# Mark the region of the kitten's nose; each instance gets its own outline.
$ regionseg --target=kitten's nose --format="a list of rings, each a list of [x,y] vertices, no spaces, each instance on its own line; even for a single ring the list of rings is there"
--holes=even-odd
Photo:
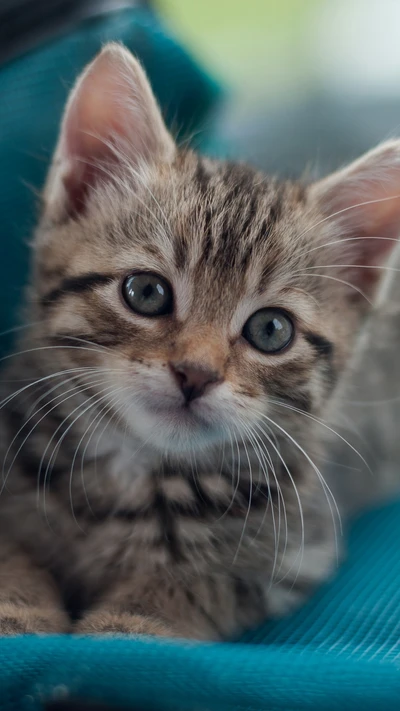
[[[202,396],[211,385],[223,381],[222,376],[216,371],[210,369],[199,364],[187,362],[179,363],[174,363],[170,362],[170,368],[187,402],[191,401]]]

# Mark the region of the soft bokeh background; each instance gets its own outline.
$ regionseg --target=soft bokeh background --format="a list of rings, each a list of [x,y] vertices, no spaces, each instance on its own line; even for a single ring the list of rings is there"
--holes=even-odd
[[[250,159],[262,166],[282,173],[297,174],[306,166],[318,172],[325,172],[387,137],[400,134],[400,1],[396,0],[158,0],[157,5],[175,32],[206,66],[229,87],[231,100],[219,126],[219,138],[225,140],[229,151]]]

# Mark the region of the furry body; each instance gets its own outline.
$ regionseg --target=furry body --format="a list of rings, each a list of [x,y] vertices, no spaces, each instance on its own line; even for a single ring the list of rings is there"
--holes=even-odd
[[[2,421],[3,489],[0,501],[0,632],[126,632],[208,639],[230,638],[270,615],[285,613],[333,570],[337,560],[337,519],[334,499],[318,468],[325,438],[320,424],[351,356],[369,303],[364,294],[374,295],[378,279],[357,268],[382,261],[389,248],[373,232],[390,234],[399,207],[393,197],[391,212],[372,216],[353,208],[354,225],[347,222],[347,211],[361,203],[358,175],[400,153],[395,142],[350,170],[309,187],[275,181],[247,167],[210,160],[176,148],[164,127],[141,69],[123,49],[111,46],[90,66],[71,97],[45,193],[43,214],[34,241],[33,271],[26,316],[28,326],[4,375]],[[146,319],[129,310],[120,293],[127,274],[158,273],[172,285],[175,306],[169,315]],[[265,354],[252,347],[244,337],[244,325],[253,314],[269,306],[289,314],[295,331],[290,345],[279,353]],[[185,403],[174,376],[178,368],[213,374],[203,395]],[[350,205],[342,188],[346,181],[353,191]]]

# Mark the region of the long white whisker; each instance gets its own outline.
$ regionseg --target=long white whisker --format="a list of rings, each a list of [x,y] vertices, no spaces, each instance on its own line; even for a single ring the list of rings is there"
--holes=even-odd
[[[389,265],[381,264],[370,264],[366,265],[360,264],[348,264],[334,263],[336,264],[331,264],[313,265],[302,268],[302,272],[315,269],[336,268],[363,269],[367,269],[384,270],[397,273],[400,272],[400,268],[390,267]],[[294,272],[295,274],[298,272]]]
[[[119,371],[109,368],[87,367],[75,368],[58,373],[57,375],[62,374],[68,374],[73,376],[57,383],[49,389],[47,390],[32,404],[27,413],[29,416],[33,411],[37,412],[36,407],[39,403],[57,389],[62,387],[66,383],[71,382],[76,379],[78,380],[92,374],[117,374],[124,371]],[[34,383],[41,386],[42,379],[39,380]]]
[[[361,295],[371,306],[373,305],[371,301],[363,291],[359,288],[353,284],[345,280],[329,275],[317,273],[314,272],[310,273],[305,271],[301,272],[296,272],[297,275],[310,277],[311,276],[319,277],[329,279],[337,282],[349,287]]]
[[[83,441],[96,420],[106,407],[106,411],[103,416],[103,417],[114,407],[108,402],[105,406],[100,409],[95,418],[91,420],[89,424],[85,429],[75,449],[70,468],[69,487],[69,495],[71,506],[72,515],[77,526],[81,528],[75,516],[75,513],[73,507],[73,490],[72,486],[74,469],[79,450]],[[89,509],[93,513],[88,499],[84,482],[83,469],[83,461],[84,453],[82,457],[81,478],[84,493]],[[113,395],[125,389],[121,387],[114,390]],[[101,396],[100,401],[104,400],[104,396]]]
[[[30,328],[34,326],[40,325],[46,322],[46,319],[44,319],[34,322],[30,322],[25,324],[16,326],[8,329],[0,333],[0,338],[7,335],[24,330]]]
[[[88,368],[78,368],[62,370],[40,378],[32,381],[32,380],[26,385],[15,391],[11,394],[6,396],[0,403],[0,409],[1,409],[15,398],[31,388],[53,378],[57,377],[64,374],[72,372],[84,371]]]
[[[63,403],[75,394],[81,391],[82,386],[80,384],[74,386],[68,390],[60,393],[31,414],[27,420],[24,420],[23,424],[13,438],[8,447],[3,461],[2,476],[2,487],[0,490],[0,496],[3,491],[10,473],[17,458],[23,447],[34,431],[46,417]],[[8,456],[14,444],[18,439],[25,427],[27,427],[32,418],[59,398],[63,398],[45,412],[29,431],[16,451],[7,471],[5,475],[5,467]],[[96,378],[95,382],[90,384],[90,388],[94,384],[102,381],[96,373]],[[72,392],[71,396],[64,398],[65,395]],[[61,383],[56,386],[61,388]],[[70,378],[69,380],[64,382],[70,382]]]
[[[342,237],[342,238],[319,244],[296,255],[299,258],[307,255],[317,250],[324,249],[327,247],[337,245],[335,244],[343,245],[343,243],[360,241],[369,240],[381,240],[399,243],[400,239],[388,237],[378,236],[366,235],[364,236]]]
[[[26,349],[12,353],[0,358],[0,363],[10,359],[18,356],[40,351],[55,350],[83,350],[88,351],[92,353],[97,351],[97,349],[100,354],[102,352],[97,348],[99,347],[91,348],[80,346],[61,345],[57,346],[53,345],[54,346],[43,346]]]
[[[341,536],[342,534],[342,525],[340,513],[337,504],[336,500],[332,492],[318,468],[305,450],[286,430],[273,420],[264,414],[262,413],[257,413],[264,419],[265,419],[285,435],[303,455],[309,463],[316,474],[324,491],[331,514],[334,528],[336,544],[336,550],[338,555],[336,520],[332,507],[331,500],[332,500],[337,516],[339,523]]]
[[[286,553],[288,542],[288,523],[286,507],[284,496],[275,468],[271,458],[271,471],[276,484],[278,496],[278,528],[279,532],[278,539],[278,544],[280,538],[281,520],[280,505],[280,501],[282,502],[285,530],[285,541],[283,550],[281,556],[281,564],[277,572],[279,573]],[[278,440],[269,426],[264,423],[264,427],[268,427],[269,434],[266,435],[265,431],[257,421],[252,427],[259,429],[263,436],[267,436],[268,442],[273,437],[274,444],[271,443],[280,460],[283,458],[280,452]],[[271,577],[271,585],[275,574],[276,562],[275,558],[273,570]],[[259,442],[262,442],[260,435],[258,435]],[[256,435],[255,430],[254,433]]]
[[[301,567],[304,555],[305,537],[305,529],[303,509],[299,492],[297,486],[286,462],[279,451],[263,428],[260,423],[256,423],[258,428],[267,439],[274,449],[282,464],[288,476],[293,488],[297,502],[300,517],[301,529],[301,539],[299,551],[289,570],[286,573],[285,577],[290,573],[296,562],[299,555],[300,557],[300,561],[298,567],[297,576]],[[283,562],[283,557],[280,565],[279,571],[281,569]],[[284,578],[281,578],[279,582],[281,582]]]
[[[322,224],[338,216],[360,207],[381,203],[400,198],[400,195],[395,195],[382,198],[361,202],[354,205],[348,206],[325,217],[310,226],[305,230],[298,236],[298,240],[305,236],[309,232]]]
[[[259,445],[257,434],[240,419],[241,425],[243,428],[252,445],[258,460],[267,485],[269,497],[269,505],[271,508],[271,512],[274,535],[274,558],[271,576],[271,582],[274,577],[277,561],[281,527],[281,516],[279,500],[279,493],[278,496],[278,536],[277,531],[273,501],[268,473],[268,466],[272,470],[274,467],[271,459],[269,456],[270,462],[265,463],[265,456],[264,447]],[[256,540],[264,524],[268,509],[268,505],[267,505],[257,532],[252,541]],[[275,474],[274,475],[275,481],[277,481]]]
[[[253,478],[252,477],[252,467],[251,462],[248,451],[245,441],[243,437],[241,437],[247,460],[249,468],[249,500],[247,509],[243,525],[242,531],[237,548],[235,555],[233,559],[233,564],[235,564],[243,541],[248,520],[251,511],[252,495]]]
[[[90,510],[93,513],[86,491],[84,479],[84,462],[87,450],[95,432],[100,424],[107,415],[112,412],[115,406],[115,401],[110,405],[106,404],[95,417],[92,425],[101,414],[101,416],[95,427],[89,437],[84,448],[81,459],[81,481],[87,503]],[[94,454],[95,472],[95,477],[97,481],[97,458],[99,443],[106,430],[113,420],[113,413],[107,421],[98,438],[96,445]]]
[[[335,430],[319,418],[301,409],[286,403],[271,398],[270,401],[273,405],[287,409],[298,413],[314,421],[321,426],[325,428],[330,432],[338,437],[342,441],[360,458],[363,463],[368,469],[371,474],[373,473],[364,457],[361,454],[348,440]]]
[[[89,340],[81,338],[82,337],[73,336],[69,334],[65,334],[62,336],[58,336],[61,338],[68,338],[69,341],[75,341],[78,343],[83,343],[87,345],[92,346],[90,350],[94,351],[98,351],[100,353],[103,351],[111,353],[113,352],[112,349],[102,344],[94,343]]]
[[[234,504],[239,486],[240,482],[240,454],[238,441],[234,431],[231,433],[228,427],[227,432],[230,438],[232,457],[232,487],[233,489],[231,498],[227,507],[223,514],[219,518],[215,519],[214,523],[218,523],[225,518],[231,509]],[[232,434],[235,440],[238,457],[238,466],[237,470],[236,485],[233,480],[234,472],[234,461],[235,457],[234,454]]]
[[[68,433],[77,420],[104,398],[109,391],[114,389],[115,386],[107,386],[107,387],[97,392],[73,409],[63,420],[56,429],[49,441],[42,455],[39,467],[39,472],[42,470],[46,455],[49,448],[54,439],[62,428],[67,420],[83,407],[84,409],[75,417],[56,443],[53,450],[46,467],[43,483],[43,497],[44,511],[46,506],[46,490],[50,469],[51,468],[57,452]],[[105,394],[98,397],[100,393],[105,393]],[[40,492],[40,487],[38,490],[38,495]]]

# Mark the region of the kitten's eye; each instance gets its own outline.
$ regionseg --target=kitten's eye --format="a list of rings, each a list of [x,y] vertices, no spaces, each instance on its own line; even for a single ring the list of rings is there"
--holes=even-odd
[[[243,335],[250,344],[259,350],[266,353],[276,353],[281,351],[289,345],[292,340],[294,333],[294,326],[289,316],[282,309],[266,308],[258,311],[252,315],[246,323],[243,330]]]
[[[171,313],[173,308],[173,299],[172,290],[169,284],[162,278],[155,274],[146,272],[140,272],[132,275],[126,278],[122,286],[122,294],[127,304],[132,310],[141,315],[149,317],[159,316]]]

